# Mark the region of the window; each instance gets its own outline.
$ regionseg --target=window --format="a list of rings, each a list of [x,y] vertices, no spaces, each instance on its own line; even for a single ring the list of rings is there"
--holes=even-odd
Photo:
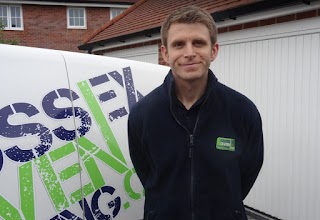
[[[124,12],[125,9],[113,8],[111,8],[110,11],[110,19],[113,19],[114,18],[123,12]]]
[[[4,27],[5,30],[23,30],[22,12],[22,8],[21,6],[13,5],[0,5],[0,21]]]
[[[86,17],[85,8],[68,8],[67,11],[68,24],[68,28],[81,29],[86,29]]]

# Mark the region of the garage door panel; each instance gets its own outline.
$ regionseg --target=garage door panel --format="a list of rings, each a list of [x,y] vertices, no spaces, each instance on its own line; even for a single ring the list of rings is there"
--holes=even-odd
[[[317,187],[320,183],[319,169],[320,165],[319,157],[320,153],[318,141],[320,134],[320,64],[320,27],[313,29],[313,34],[308,27],[310,19],[303,24],[300,20],[296,31],[291,30],[294,24],[290,23],[290,31],[283,29],[283,35],[279,31],[279,27],[274,26],[277,30],[276,35],[268,34],[264,39],[260,34],[259,38],[254,38],[255,30],[248,30],[246,34],[242,32],[238,36],[236,31],[232,33],[237,41],[227,40],[230,35],[224,39],[222,34],[219,38],[222,42],[217,60],[211,66],[220,81],[248,96],[257,106],[262,116],[265,141],[265,163],[256,184],[245,201],[246,205],[282,219],[305,220],[320,219],[319,202],[320,192]],[[264,32],[273,33],[273,27],[269,26]],[[314,22],[320,24],[320,19],[318,18]],[[301,30],[302,25],[308,32]],[[242,42],[240,36],[245,36]],[[289,32],[288,37],[284,34]],[[312,23],[312,28],[316,24]]]
[[[150,45],[141,47],[134,48],[121,50],[105,53],[104,56],[108,56],[113,57],[128,59],[138,61],[151,63],[156,64],[158,64],[158,45]]]

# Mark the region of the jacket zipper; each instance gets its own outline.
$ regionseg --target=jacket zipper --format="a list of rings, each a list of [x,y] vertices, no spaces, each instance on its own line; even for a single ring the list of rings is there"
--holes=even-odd
[[[181,123],[176,117],[172,109],[172,104],[171,95],[170,98],[170,109],[173,116],[177,123],[188,133],[189,139],[189,156],[191,163],[190,181],[190,190],[191,208],[191,219],[193,220],[195,219],[194,208],[194,195],[193,184],[194,180],[193,167],[193,154],[194,138],[194,134],[190,134],[190,133],[187,128],[183,125]],[[195,126],[196,126],[198,119],[197,120]],[[195,130],[194,128],[193,133]]]
[[[197,117],[192,134],[190,134],[189,130],[184,126],[181,123],[176,117],[172,109],[172,103],[171,94],[169,93],[170,106],[170,110],[174,118],[179,125],[185,130],[186,130],[189,136],[189,156],[191,165],[190,184],[190,188],[191,208],[191,220],[195,220],[194,203],[194,155],[193,157],[194,151],[194,136],[198,122],[201,111],[208,98],[211,91],[210,91],[205,99],[201,105]]]
[[[185,130],[186,130],[189,136],[189,156],[191,165],[190,180],[190,190],[191,208],[191,219],[194,220],[195,220],[194,203],[194,159],[193,155],[194,149],[194,134],[198,123],[200,112],[202,108],[203,104],[202,105],[200,108],[199,113],[197,117],[193,131],[193,132],[194,133],[190,134],[187,128],[181,124],[181,123],[176,117],[172,110],[172,107],[170,103],[170,105],[171,111],[177,123]]]
[[[194,155],[193,157],[194,151],[194,136],[198,122],[200,114],[200,112],[204,103],[207,100],[204,100],[199,110],[192,134],[189,133],[189,145],[190,143],[189,151],[189,155],[191,166],[190,183],[190,187],[191,205],[191,219],[194,220],[195,220],[195,214],[194,209],[195,211],[194,204],[194,166]]]
[[[190,188],[191,206],[191,219],[193,220],[195,219],[194,206],[194,159],[193,155],[194,147],[194,134],[189,134],[190,147],[189,148],[189,156],[191,164],[190,184]]]

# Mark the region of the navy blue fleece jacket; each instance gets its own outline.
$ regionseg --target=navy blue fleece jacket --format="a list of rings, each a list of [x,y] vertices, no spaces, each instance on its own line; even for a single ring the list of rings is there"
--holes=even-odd
[[[257,177],[263,162],[263,138],[261,118],[255,106],[247,97],[220,83],[209,69],[209,79],[205,98],[197,118],[194,131],[190,133],[178,120],[172,110],[172,101],[171,92],[173,80],[171,72],[167,75],[163,84],[154,90],[132,107],[129,117],[128,126],[130,156],[138,176],[145,190],[145,197],[144,220],[232,220],[236,219],[247,220],[242,200],[247,196]]]

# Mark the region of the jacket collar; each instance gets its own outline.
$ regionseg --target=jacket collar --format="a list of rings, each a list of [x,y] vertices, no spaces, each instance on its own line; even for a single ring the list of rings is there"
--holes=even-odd
[[[208,72],[208,80],[206,89],[204,94],[200,99],[204,98],[203,97],[207,98],[218,80],[213,72],[209,69]],[[166,87],[169,97],[171,97],[173,87],[174,79],[172,74],[172,70],[170,70],[165,78],[164,83],[166,86]]]

